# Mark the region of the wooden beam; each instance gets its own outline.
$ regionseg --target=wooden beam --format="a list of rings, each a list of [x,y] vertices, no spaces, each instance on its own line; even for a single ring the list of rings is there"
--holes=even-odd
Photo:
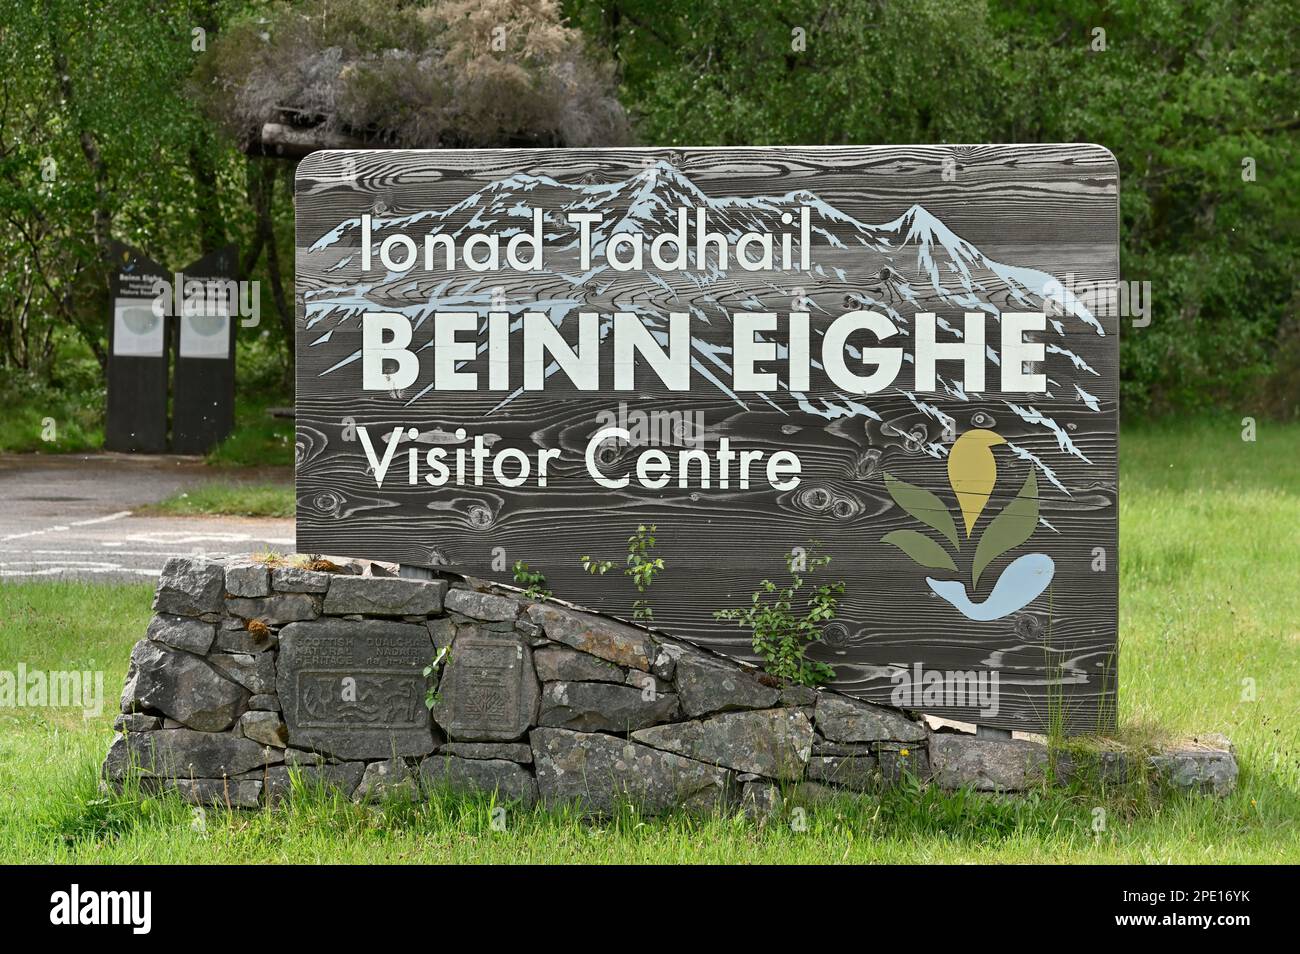
[[[315,151],[326,149],[358,149],[375,148],[375,146],[363,140],[340,133],[324,130],[318,127],[298,127],[277,123],[265,123],[262,127],[259,141],[250,145],[250,151],[257,153],[259,144],[261,154],[293,159],[300,159]]]

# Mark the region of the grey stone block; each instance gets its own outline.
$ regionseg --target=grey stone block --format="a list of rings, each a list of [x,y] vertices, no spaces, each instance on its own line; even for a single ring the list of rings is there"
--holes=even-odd
[[[819,735],[815,733],[812,751],[813,755],[858,756],[875,757],[877,743],[847,743],[829,742]]]
[[[815,711],[815,721],[818,732],[830,742],[869,742],[880,741],[923,742],[926,738],[926,728],[898,712],[830,693],[819,693]]]
[[[321,598],[317,595],[298,593],[277,593],[263,598],[231,598],[226,601],[226,611],[232,615],[247,619],[258,619],[270,625],[279,625],[292,622],[311,620],[321,616]]]
[[[527,611],[529,620],[542,628],[547,638],[625,667],[648,671],[658,655],[658,648],[649,635],[631,626],[599,616],[570,610],[551,604],[532,604]]]
[[[456,635],[457,625],[455,621],[448,618],[429,619],[426,624],[433,644],[436,648],[441,649],[450,646]]]
[[[324,572],[307,570],[300,567],[287,566],[271,569],[271,589],[280,592],[316,594],[325,594],[330,586],[331,575]]]
[[[250,694],[266,694],[275,692],[275,653],[265,653],[254,655],[231,653],[219,653],[213,652],[207,658],[209,663],[228,677],[248,690]]]
[[[244,737],[267,746],[282,748],[286,746],[288,735],[287,729],[279,713],[267,711],[248,711],[241,716],[238,730]]]
[[[268,805],[283,801],[292,791],[294,774],[300,779],[302,785],[309,788],[320,787],[336,790],[346,798],[351,798],[357,789],[366,767],[365,762],[347,762],[334,764],[325,763],[270,767],[262,773],[263,799]]]
[[[239,628],[220,628],[211,649],[218,652],[235,653],[254,655],[276,649],[278,645],[278,637],[273,634],[259,636],[245,628],[245,622],[241,620],[232,620]]]
[[[225,590],[230,596],[252,598],[269,596],[270,592],[268,566],[263,563],[248,561],[227,562],[225,569]]]
[[[344,760],[426,755],[432,753],[436,742],[425,701],[427,681],[422,672],[432,658],[432,646],[425,626],[379,620],[348,621],[335,618],[289,624],[281,632],[276,671],[276,688],[292,746],[324,752]]]
[[[567,647],[553,646],[536,650],[534,660],[539,680],[546,682],[571,681],[600,681],[616,683],[623,683],[626,675],[622,668],[606,660]]]
[[[780,690],[780,705],[787,706],[800,706],[815,707],[819,696],[817,690],[810,687],[796,684],[784,685]]]
[[[674,682],[681,699],[682,710],[692,718],[716,712],[752,709],[764,709],[776,706],[780,698],[780,689],[763,685],[755,674],[745,671],[734,665],[695,654],[684,654],[677,660]]]
[[[119,735],[115,738],[105,762],[105,774],[110,780],[120,781],[133,769],[146,776],[188,778],[218,778],[243,774],[253,769],[282,762],[284,754],[247,739],[224,732],[201,732],[183,728]]]
[[[627,740],[601,734],[572,732],[564,729],[538,728],[530,734],[540,798],[549,807],[576,802],[589,813],[610,814],[622,800],[630,800],[648,814],[664,814],[680,807],[689,811],[709,811],[728,803],[732,795],[731,774],[727,770]]]
[[[219,613],[223,611],[224,588],[224,567],[221,563],[204,559],[177,557],[168,560],[161,573],[153,604],[154,612],[183,616],[200,616],[206,613]]]
[[[426,616],[441,613],[448,584],[444,581],[430,581],[391,577],[387,578],[335,576],[324,599],[323,612],[329,615],[356,614],[399,617],[410,615]]]
[[[932,770],[927,747],[921,744],[899,743],[879,743],[876,747],[876,760],[879,766],[882,781],[887,784],[896,784],[909,775],[921,781],[930,781]]]
[[[881,787],[883,781],[877,759],[872,756],[823,756],[813,755],[809,761],[807,775],[810,780],[832,784],[862,792],[871,792]]]
[[[384,761],[372,762],[367,765],[352,798],[356,802],[380,802],[388,800],[416,801],[421,797],[417,776],[401,758],[395,758]]]
[[[602,731],[622,733],[675,720],[682,714],[675,694],[647,694],[643,690],[624,685],[596,682],[550,682],[543,684],[540,710],[536,724],[540,726],[565,728],[585,732]]]
[[[537,783],[531,773],[517,762],[498,759],[475,759],[461,758],[440,752],[424,759],[420,766],[421,784],[426,796],[445,788],[453,791],[495,794],[499,801],[517,801],[529,808],[537,802]]]
[[[697,760],[717,764],[734,770],[783,780],[801,778],[810,756],[813,734],[812,725],[803,709],[778,708],[719,714],[702,720],[658,726],[634,732],[631,736],[635,741]]]
[[[192,804],[211,807],[238,808],[249,809],[258,807],[263,784],[260,780],[223,778],[178,778],[164,779],[164,787],[177,791],[184,800]]]
[[[227,678],[202,658],[175,650],[151,640],[142,640],[134,647],[121,701],[121,709],[126,712],[146,710],[160,712],[191,728],[209,732],[219,732],[230,727],[243,710],[249,694],[243,687]]]
[[[627,671],[622,684],[633,687],[642,692],[652,691],[658,694],[676,694],[675,689],[671,681],[662,679],[651,673],[633,669]]]
[[[493,743],[449,742],[440,746],[435,754],[456,756],[460,758],[477,759],[502,759],[523,764],[532,764],[532,750],[526,742],[510,743]]]
[[[492,622],[509,621],[513,622],[519,614],[522,605],[518,599],[494,594],[462,589],[451,589],[446,594],[444,601],[444,608],[450,612],[456,612],[476,620]]]
[[[1180,743],[1149,758],[1149,765],[1163,782],[1177,789],[1223,797],[1235,790],[1238,776],[1238,766],[1230,741],[1218,734]]]
[[[666,680],[673,680],[678,659],[685,653],[693,650],[671,641],[657,639],[654,654],[651,658],[649,671],[657,677]]]
[[[217,631],[217,626],[192,617],[159,614],[151,618],[146,634],[147,638],[167,645],[173,648],[201,655],[206,654],[213,644]]]
[[[113,729],[117,732],[139,732],[155,730],[161,728],[163,720],[159,717],[138,713],[122,713],[117,715],[113,723]]]
[[[783,810],[783,798],[779,785],[766,781],[757,780],[747,782],[742,786],[741,799],[741,810],[745,815],[758,824],[765,824],[779,817]]]
[[[487,634],[472,626],[461,626],[458,631],[438,685],[438,700],[432,712],[435,723],[455,741],[510,741],[522,738],[537,719],[539,692],[531,649],[520,636]]]
[[[1044,745],[1024,740],[979,738],[973,735],[953,733],[933,733],[929,745],[929,757],[934,781],[942,788],[953,790],[967,787],[979,791],[1021,791],[1040,784],[1047,775],[1048,753]]]

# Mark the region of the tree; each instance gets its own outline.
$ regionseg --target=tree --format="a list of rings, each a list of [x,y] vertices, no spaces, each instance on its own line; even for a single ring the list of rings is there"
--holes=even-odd
[[[1188,410],[1238,403],[1259,410],[1262,396],[1280,413],[1295,415],[1300,401],[1300,324],[1297,320],[1296,260],[1300,259],[1297,75],[1300,21],[1294,0],[1269,3],[1222,0],[1042,4],[1025,0],[796,1],[758,5],[743,0],[568,0],[565,11],[608,50],[619,71],[623,98],[644,141],[657,145],[807,144],[1094,141],[1110,147],[1121,164],[1122,278],[1151,284],[1154,314],[1149,328],[1127,328],[1122,340],[1122,393],[1127,411]]]

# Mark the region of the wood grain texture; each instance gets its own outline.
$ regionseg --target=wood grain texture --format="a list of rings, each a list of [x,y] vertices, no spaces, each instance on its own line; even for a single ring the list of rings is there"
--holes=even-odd
[[[1046,333],[1048,394],[1002,394],[993,362],[984,392],[968,394],[941,363],[939,393],[916,393],[909,361],[891,388],[863,397],[843,393],[816,367],[806,390],[792,392],[784,361],[758,367],[778,374],[778,388],[758,396],[729,391],[732,317],[741,311],[809,312],[814,359],[824,330],[846,310],[879,309],[900,325],[899,345],[910,351],[914,314],[928,310],[958,329],[968,308],[989,310],[988,344],[997,350],[1000,312],[1050,309],[1017,268],[1080,283],[1118,280],[1117,174],[1113,157],[1095,145],[1028,146],[317,152],[299,166],[297,189],[297,437],[298,549],[424,565],[449,564],[504,581],[515,559],[543,572],[556,594],[625,617],[638,593],[617,571],[594,579],[578,566],[583,555],[623,562],[628,534],[640,523],[655,524],[667,570],[649,594],[657,625],[733,655],[752,657],[747,634],[712,617],[715,610],[745,604],[761,579],[784,577],[784,553],[813,541],[833,557],[830,576],[846,580],[846,597],[815,655],[835,665],[838,686],[872,701],[890,702],[891,674],[920,662],[929,670],[997,670],[1002,688],[998,715],[977,718],[968,707],[926,706],[936,715],[1031,731],[1058,719],[1072,732],[1113,726],[1116,682],[1118,318],[1057,309]],[[581,199],[655,235],[681,197],[697,189],[739,221],[768,224],[773,209],[818,202],[811,270],[581,273],[557,212]],[[486,354],[462,367],[481,375],[477,392],[431,389],[431,334],[437,311],[544,311],[572,343],[580,310],[601,318],[600,390],[583,392],[557,372],[540,391],[489,392]],[[782,492],[768,486],[603,490],[587,475],[582,452],[606,416],[653,421],[671,456],[694,437],[710,453],[725,436],[736,450],[794,451],[803,463],[799,487]],[[881,538],[897,529],[928,530],[889,497],[885,473],[929,490],[956,512],[946,466],[954,435],[991,428],[1008,442],[997,448],[998,477],[988,505],[957,557],[958,574],[922,568]],[[376,217],[375,247],[388,234],[517,229],[520,208],[549,209],[546,272],[360,271],[358,216]],[[929,588],[927,575],[967,580],[976,540],[1020,489],[1031,467],[1036,473],[1040,522],[1029,541],[992,561],[973,599],[982,601],[1006,566],[1025,553],[1050,554],[1056,573],[1043,595],[1003,618],[973,621]],[[496,451],[559,449],[546,486],[433,486],[406,483],[406,448],[463,447],[478,434]],[[669,391],[648,367],[637,366],[633,390],[614,392],[608,316],[617,309],[637,313],[648,328],[664,330],[670,310],[691,313],[693,368],[689,392]],[[360,315],[393,310],[412,319],[422,375],[400,393],[361,391]],[[377,486],[356,432],[362,426],[382,454],[384,437],[398,427],[415,427],[421,436],[402,444],[382,487]],[[607,444],[596,457],[603,472],[622,473],[646,447]],[[517,329],[508,338],[511,388],[521,384],[523,354]],[[768,339],[784,348],[784,325]]]

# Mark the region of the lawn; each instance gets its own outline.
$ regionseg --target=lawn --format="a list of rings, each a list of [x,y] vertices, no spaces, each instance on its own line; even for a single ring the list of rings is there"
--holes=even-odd
[[[295,499],[293,483],[249,482],[215,482],[196,487],[148,507],[140,508],[140,512],[179,516],[214,515],[291,518],[295,512]]]
[[[808,810],[805,825],[779,824],[760,829],[738,818],[644,820],[631,811],[601,824],[580,823],[562,814],[507,812],[504,830],[495,829],[487,800],[446,796],[418,806],[355,807],[318,794],[298,799],[289,809],[251,813],[197,812],[173,799],[104,796],[96,789],[96,769],[112,736],[110,725],[130,646],[143,633],[151,600],[148,586],[41,583],[0,584],[0,668],[104,670],[105,712],[89,719],[65,710],[0,709],[0,861],[169,862],[901,862],[1300,862],[1300,596],[1295,585],[1300,556],[1300,426],[1261,424],[1256,442],[1242,442],[1236,421],[1126,429],[1122,435],[1120,719],[1126,733],[1223,731],[1235,741],[1242,768],[1238,791],[1227,799],[1172,797],[1157,802],[1133,797],[1133,793],[1045,792],[1008,800],[907,789]]]

